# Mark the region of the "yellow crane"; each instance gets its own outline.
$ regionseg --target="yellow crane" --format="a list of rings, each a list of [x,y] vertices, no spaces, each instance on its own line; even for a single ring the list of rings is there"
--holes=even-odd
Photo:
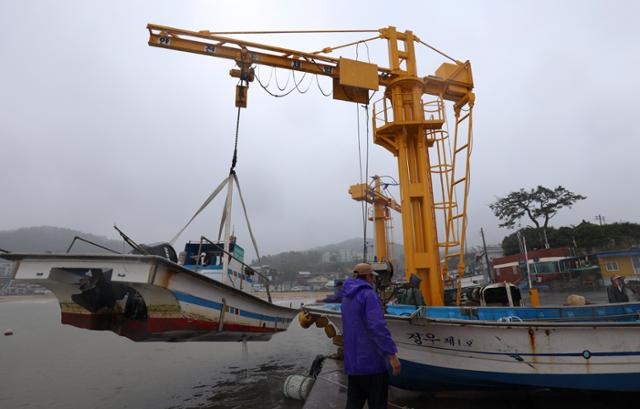
[[[389,239],[387,233],[387,226],[391,218],[389,208],[401,213],[401,206],[392,198],[385,196],[382,192],[381,178],[377,175],[373,177],[374,182],[373,186],[363,183],[352,185],[349,189],[349,193],[354,200],[359,201],[364,201],[373,205],[373,215],[368,219],[374,222],[375,255],[378,262],[390,262],[389,251]]]
[[[472,114],[475,97],[470,63],[458,61],[425,43],[411,31],[402,32],[391,26],[375,30],[346,30],[282,31],[277,33],[367,32],[375,35],[366,39],[312,52],[305,52],[228,37],[235,34],[264,34],[276,32],[230,32],[192,31],[152,24],[148,24],[150,46],[234,60],[237,67],[231,70],[230,75],[241,80],[236,89],[236,107],[246,107],[248,85],[255,78],[254,65],[264,65],[333,78],[333,98],[364,104],[369,104],[369,92],[384,87],[384,96],[373,104],[372,124],[375,143],[385,148],[397,158],[405,255],[406,275],[416,274],[422,279],[421,291],[427,305],[444,305],[443,279],[448,273],[448,259],[458,258],[458,278],[464,273],[464,251],[472,128]],[[387,43],[389,67],[340,57],[336,58],[326,55],[334,50],[380,38]],[[452,61],[442,63],[433,75],[419,76],[417,72],[415,44],[425,45]],[[453,139],[446,128],[446,103],[451,103],[455,118]],[[423,100],[426,94],[431,100]]]

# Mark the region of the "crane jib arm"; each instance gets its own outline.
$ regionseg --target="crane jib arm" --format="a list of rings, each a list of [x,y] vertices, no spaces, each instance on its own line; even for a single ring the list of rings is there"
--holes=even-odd
[[[336,59],[298,51],[278,48],[214,35],[208,35],[198,32],[192,32],[160,26],[148,25],[150,35],[148,43],[151,46],[234,60],[238,64],[262,65],[293,70],[311,74],[329,77],[333,78],[333,98],[353,102],[368,104],[370,90],[377,91],[380,85],[386,85],[389,78],[389,71],[374,64],[343,58]]]

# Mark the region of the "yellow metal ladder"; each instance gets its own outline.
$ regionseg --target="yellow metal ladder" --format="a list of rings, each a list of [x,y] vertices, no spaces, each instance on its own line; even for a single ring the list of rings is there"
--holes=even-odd
[[[443,256],[442,269],[442,279],[446,282],[449,278],[449,263],[451,259],[457,259],[457,280],[456,303],[460,305],[461,291],[461,280],[464,274],[465,267],[464,260],[467,217],[467,204],[470,176],[470,156],[472,148],[472,115],[473,103],[471,100],[468,110],[464,111],[458,106],[454,106],[455,121],[453,145],[448,130],[443,129],[427,130],[427,139],[431,141],[437,152],[437,162],[430,165],[431,174],[434,179],[434,186],[441,188],[433,194],[439,199],[434,200],[434,208],[441,216],[444,237],[444,241],[437,243]]]

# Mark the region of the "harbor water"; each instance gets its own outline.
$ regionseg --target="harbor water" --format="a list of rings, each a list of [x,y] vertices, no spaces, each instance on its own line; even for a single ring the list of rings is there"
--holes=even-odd
[[[94,332],[60,324],[59,309],[54,298],[19,298],[0,301],[0,329],[12,328],[13,336],[0,336],[0,408],[45,408],[58,409],[81,408],[203,408],[207,409],[258,408],[302,408],[302,402],[284,398],[282,389],[286,376],[293,374],[306,374],[316,354],[332,354],[335,350],[322,331],[314,326],[304,330],[294,321],[287,332],[275,335],[271,341],[248,343],[244,351],[242,343],[137,343],[108,332]],[[472,401],[476,408],[536,407],[545,408],[577,404],[584,408],[605,408],[615,401],[625,406],[638,400],[638,395],[532,392],[504,392],[479,395],[462,393],[428,396],[392,391],[393,401],[399,405],[414,408],[464,408]],[[544,304],[562,304],[567,294],[543,293],[541,298]],[[604,292],[583,293],[590,302],[606,302]]]
[[[301,329],[295,321],[286,333],[275,335],[270,342],[249,342],[243,355],[243,343],[136,343],[109,332],[94,332],[60,324],[59,308],[54,298],[35,298],[0,302],[0,327],[13,329],[14,335],[0,337],[0,409],[41,408],[59,409],[82,408],[201,408],[221,409],[242,408],[301,408],[301,403],[283,397],[282,386],[287,375],[306,372],[316,354],[326,354],[335,351],[320,328]]]

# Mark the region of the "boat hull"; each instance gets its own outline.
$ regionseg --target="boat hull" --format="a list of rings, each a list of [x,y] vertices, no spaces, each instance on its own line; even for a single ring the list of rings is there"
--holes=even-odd
[[[65,255],[43,254],[11,254],[2,256],[15,262],[14,279],[45,286],[54,293],[59,301],[62,323],[90,330],[111,331],[135,341],[267,341],[272,335],[286,330],[291,321],[297,314],[296,310],[275,305],[250,294],[187,269],[162,257],[135,255]]]
[[[405,389],[424,391],[500,388],[548,388],[617,391],[640,391],[640,323],[635,320],[620,322],[507,322],[425,318],[417,315],[410,317],[387,315],[387,323],[398,349],[403,368],[401,374],[391,379],[393,385]],[[326,315],[337,327],[341,325],[340,314],[313,307],[308,307],[313,314]],[[640,305],[636,304],[630,308],[632,317],[640,309]]]

